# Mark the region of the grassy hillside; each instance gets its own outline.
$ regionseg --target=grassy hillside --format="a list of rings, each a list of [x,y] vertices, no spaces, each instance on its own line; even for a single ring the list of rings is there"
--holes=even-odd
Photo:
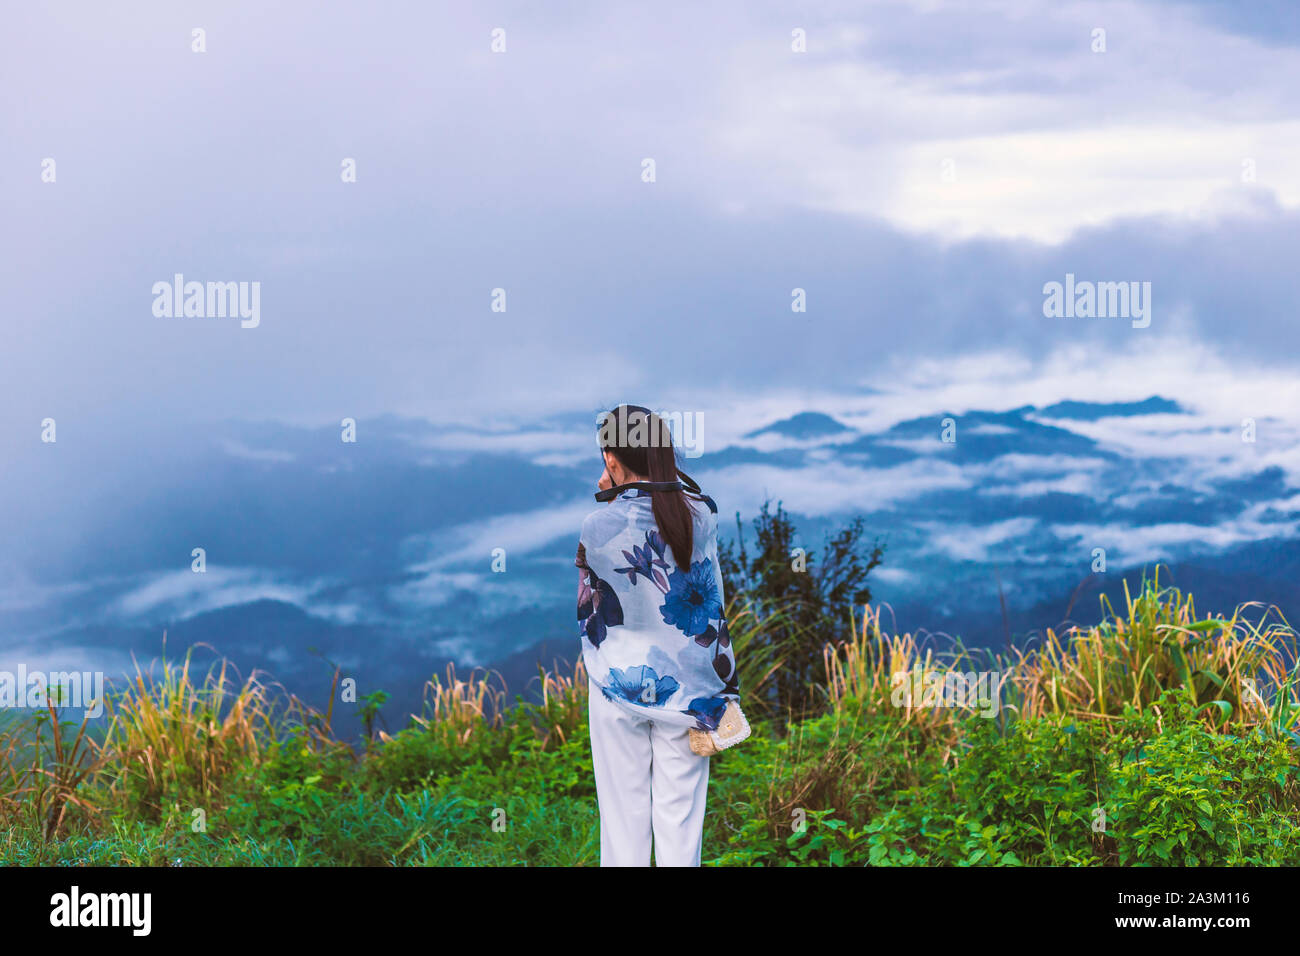
[[[981,661],[958,648],[943,653],[881,630],[878,612],[867,607],[850,640],[825,648],[817,708],[795,720],[760,716],[751,740],[713,760],[705,841],[705,861],[721,865],[995,865],[1276,864],[1300,862],[1300,714],[1294,632],[1260,608],[1243,608],[1230,617],[1198,617],[1190,597],[1152,583],[1096,628],[1045,637],[1033,650]],[[105,716],[79,728],[50,713],[8,722],[0,732],[0,855],[10,864],[241,865],[593,865],[598,862],[598,823],[586,723],[586,675],[542,674],[542,703],[503,707],[504,693],[489,676],[433,679],[427,688],[425,712],[401,732],[351,746],[330,734],[331,714],[315,713],[255,678],[235,683],[225,668],[197,676],[181,661],[112,691]],[[747,688],[762,687],[779,665],[764,649],[765,621],[733,607],[738,660],[751,652]],[[996,713],[989,698],[962,701],[966,681],[989,670],[1003,679]]]

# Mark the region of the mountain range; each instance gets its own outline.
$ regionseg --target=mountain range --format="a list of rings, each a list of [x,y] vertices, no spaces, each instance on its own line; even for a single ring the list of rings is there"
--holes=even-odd
[[[11,535],[0,552],[9,583],[0,593],[0,668],[75,666],[116,675],[195,645],[201,663],[223,655],[247,671],[257,667],[312,704],[323,705],[335,664],[358,681],[360,693],[382,688],[393,696],[383,713],[391,725],[419,708],[423,683],[450,665],[498,669],[513,692],[525,693],[538,663],[571,662],[577,653],[572,553],[599,469],[588,415],[575,414],[521,426],[471,427],[389,417],[360,422],[352,444],[336,428],[236,422],[130,438],[61,439],[57,448],[11,463],[11,475],[31,491],[25,501],[6,506]],[[742,534],[764,501],[782,501],[810,551],[853,515],[885,546],[885,560],[869,581],[897,628],[959,638],[971,646],[998,648],[1034,640],[1045,628],[1097,620],[1102,592],[1122,608],[1122,588],[1162,565],[1162,578],[1194,593],[1202,610],[1228,610],[1244,600],[1275,604],[1286,614],[1300,606],[1300,491],[1285,465],[1296,446],[1285,432],[1261,422],[1257,441],[1164,397],[1105,403],[1069,401],[999,410],[937,410],[869,430],[852,408],[807,410],[727,435],[686,466],[720,505],[723,536]],[[492,570],[498,548],[506,567]]]

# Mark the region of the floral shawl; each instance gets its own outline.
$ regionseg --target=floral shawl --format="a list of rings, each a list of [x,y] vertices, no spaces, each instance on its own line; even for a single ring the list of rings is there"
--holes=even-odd
[[[579,569],[578,622],[586,671],[605,696],[633,714],[673,725],[715,730],[728,698],[739,698],[735,659],[726,625],[717,543],[716,507],[711,500],[686,498],[695,514],[693,549],[689,571],[680,570],[655,525],[649,493],[631,489],[585,518],[575,563]]]

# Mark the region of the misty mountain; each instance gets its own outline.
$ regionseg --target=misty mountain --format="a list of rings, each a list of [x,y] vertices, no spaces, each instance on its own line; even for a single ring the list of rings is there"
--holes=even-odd
[[[357,443],[342,442],[339,429],[231,422],[208,430],[153,435],[133,448],[121,438],[16,463],[26,482],[45,489],[21,508],[10,501],[0,559],[14,583],[0,593],[0,666],[46,658],[116,675],[161,654],[163,632],[171,658],[197,643],[196,661],[225,655],[246,672],[259,668],[310,703],[323,706],[335,664],[357,681],[361,695],[380,688],[391,694],[387,720],[419,709],[423,684],[454,662],[460,674],[476,666],[499,670],[513,693],[526,691],[539,659],[572,661],[577,653],[573,551],[598,470],[589,416],[576,414],[512,429],[439,425],[389,416],[359,423]],[[1275,603],[1288,613],[1300,607],[1300,493],[1278,461],[1278,449],[1243,443],[1233,430],[1156,395],[1140,402],[1065,402],[1003,410],[935,411],[871,430],[855,426],[852,412],[807,411],[744,431],[684,464],[718,502],[723,536],[744,535],[763,501],[783,501],[810,551],[856,514],[887,550],[871,581],[876,600],[889,604],[899,629],[956,635],[972,646],[1002,647],[1068,621],[1094,623],[1102,592],[1121,608],[1123,586],[1159,565],[1206,610],[1226,610],[1245,600]]]

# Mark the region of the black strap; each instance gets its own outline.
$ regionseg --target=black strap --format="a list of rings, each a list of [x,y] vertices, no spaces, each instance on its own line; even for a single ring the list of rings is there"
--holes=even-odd
[[[684,491],[698,497],[706,503],[712,513],[717,514],[717,506],[710,497],[702,493],[698,484],[687,474],[678,470],[679,480],[663,482],[639,481],[621,484],[595,493],[595,501],[604,503],[611,501],[626,490],[637,490],[652,492]]]
[[[631,490],[639,490],[648,492],[661,491],[683,491],[684,487],[681,481],[660,482],[642,481],[636,481],[622,484],[598,491],[595,495],[596,501],[601,502],[611,501],[624,491]]]

